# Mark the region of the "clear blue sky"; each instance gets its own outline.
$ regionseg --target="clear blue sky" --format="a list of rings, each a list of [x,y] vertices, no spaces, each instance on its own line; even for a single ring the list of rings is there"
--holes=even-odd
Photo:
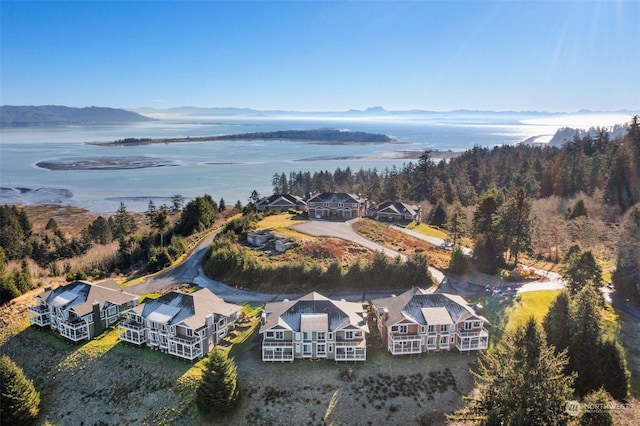
[[[437,110],[465,109],[558,111],[640,109],[640,0],[572,1],[453,1],[333,2],[289,1],[235,2],[201,1],[176,2],[156,1],[52,1],[38,2],[1,0],[0,104],[25,105],[52,104],[123,107],[226,106],[307,111],[336,111],[380,105],[390,110],[418,109]]]

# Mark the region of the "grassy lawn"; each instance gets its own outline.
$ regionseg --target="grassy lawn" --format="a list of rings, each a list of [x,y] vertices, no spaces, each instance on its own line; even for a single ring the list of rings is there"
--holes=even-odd
[[[484,315],[490,323],[489,330],[491,342],[493,344],[497,343],[501,338],[504,332],[520,324],[524,324],[529,317],[534,316],[540,323],[544,316],[548,311],[550,305],[557,296],[560,291],[554,290],[527,292],[516,295],[509,295],[501,294],[494,296],[484,296],[468,298],[472,303],[480,303],[483,307],[482,311]]]
[[[276,232],[287,236],[296,240],[308,241],[315,240],[315,237],[290,229],[291,225],[300,224],[306,222],[300,215],[296,215],[289,213],[281,213],[281,214],[265,216],[262,220],[257,223],[257,229],[271,228]]]
[[[420,233],[424,235],[442,239],[446,239],[447,235],[446,232],[434,227],[428,225],[424,223],[420,223],[416,225],[413,221],[407,228]]]

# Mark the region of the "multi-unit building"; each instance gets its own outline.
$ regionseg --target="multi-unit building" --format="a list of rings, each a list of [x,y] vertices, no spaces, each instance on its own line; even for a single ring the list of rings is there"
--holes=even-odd
[[[45,286],[44,292],[37,295],[38,305],[28,308],[28,315],[30,323],[43,327],[49,327],[67,339],[74,342],[89,340],[98,335],[105,329],[117,322],[121,317],[137,305],[137,296],[123,291],[119,287],[114,281],[97,284],[86,281],[76,281],[52,290],[51,286]]]
[[[156,299],[147,299],[143,304],[136,307],[127,314],[127,319],[119,324],[118,329],[119,338],[123,341],[160,350],[184,359],[192,360],[204,357],[212,348],[222,340],[234,326],[239,317],[241,307],[224,301],[209,290],[204,288],[189,294],[175,291],[164,294]]]
[[[309,218],[334,218],[349,219],[361,217],[365,215],[367,206],[367,200],[356,195],[345,193],[339,193],[325,192],[311,197],[307,202],[307,209]]]
[[[366,333],[368,333],[367,319],[362,304],[340,300],[331,300],[313,291],[298,300],[267,303],[262,314],[262,322],[259,332],[262,336],[262,361],[291,361],[304,358],[315,359],[329,359],[337,361],[366,361]]]
[[[372,302],[376,309],[378,329],[382,339],[390,353],[394,355],[413,354],[434,351],[448,351],[454,348],[461,352],[482,350],[488,347],[489,334],[484,325],[489,321],[477,314],[461,296],[442,293],[428,293],[418,288],[414,288],[398,296],[374,300]]]
[[[262,198],[256,202],[256,209],[261,212],[273,211],[278,212],[285,212],[291,209],[298,211],[305,211],[307,203],[300,197],[290,194],[275,194],[270,196]]]
[[[421,208],[418,206],[400,202],[386,201],[370,208],[367,213],[368,216],[380,221],[411,221],[420,222],[421,218]]]

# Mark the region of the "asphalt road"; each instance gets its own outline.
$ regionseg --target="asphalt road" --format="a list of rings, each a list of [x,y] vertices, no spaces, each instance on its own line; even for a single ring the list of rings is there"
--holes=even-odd
[[[182,263],[147,277],[143,282],[129,287],[128,291],[140,295],[156,292],[184,283],[193,283],[209,289],[227,302],[236,303],[246,302],[263,303],[278,300],[299,298],[302,294],[286,294],[260,293],[229,286],[221,282],[208,278],[204,273],[202,265],[209,247],[218,231],[214,231],[199,242]],[[378,250],[393,258],[399,256],[406,260],[406,255],[389,249],[364,238],[353,229],[354,220],[343,222],[333,222],[312,220],[302,224],[294,225],[293,228],[308,235],[339,238],[356,243],[372,250]],[[564,284],[559,274],[541,270],[535,271],[544,278],[539,281],[524,283],[508,283],[509,292],[521,292],[545,290],[556,290],[564,288]],[[432,274],[441,287],[438,291],[454,292],[462,295],[477,294],[485,289],[477,285],[446,276],[440,271],[434,268],[429,268]],[[376,291],[372,292],[335,292],[324,294],[326,297],[357,301],[386,297],[390,296],[394,291]],[[608,303],[640,320],[640,307],[633,305],[628,300],[612,295],[605,295]],[[425,236],[411,231],[411,235],[438,246],[444,241],[437,238]]]

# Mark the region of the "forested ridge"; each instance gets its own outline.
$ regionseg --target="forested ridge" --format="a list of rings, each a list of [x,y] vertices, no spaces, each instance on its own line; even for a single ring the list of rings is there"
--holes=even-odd
[[[492,188],[496,188],[507,192],[514,188],[524,188],[528,197],[542,198],[554,195],[568,197],[583,193],[589,196],[598,195],[605,204],[619,207],[624,211],[640,200],[640,117],[634,116],[625,136],[611,140],[605,129],[600,129],[595,138],[590,135],[578,136],[561,148],[526,145],[505,145],[492,148],[475,147],[448,161],[434,162],[427,150],[416,163],[410,162],[399,168],[374,169],[353,171],[350,167],[336,171],[276,173],[272,182],[275,193],[291,193],[302,196],[312,193],[330,191],[341,191],[355,193],[374,201],[389,199],[413,202],[428,201],[434,205],[441,201],[452,203],[458,201],[465,207],[475,204],[480,194]]]

